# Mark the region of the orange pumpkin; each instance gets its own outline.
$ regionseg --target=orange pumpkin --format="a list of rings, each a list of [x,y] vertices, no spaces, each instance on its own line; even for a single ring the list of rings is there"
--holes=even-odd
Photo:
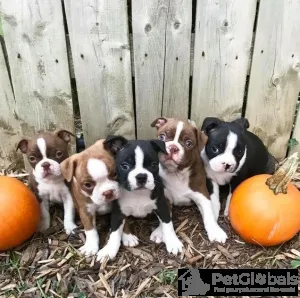
[[[21,244],[36,232],[40,221],[40,208],[38,200],[28,187],[18,180],[14,178],[4,176],[0,176],[0,250],[4,250],[12,248]]]
[[[300,229],[300,193],[296,187],[290,182],[297,168],[298,162],[298,155],[295,153],[289,157],[281,167],[277,170],[273,176],[264,174],[255,176],[248,179],[241,183],[235,190],[232,197],[229,209],[229,216],[231,224],[234,230],[247,242],[264,246],[271,246],[280,244],[293,238]]]

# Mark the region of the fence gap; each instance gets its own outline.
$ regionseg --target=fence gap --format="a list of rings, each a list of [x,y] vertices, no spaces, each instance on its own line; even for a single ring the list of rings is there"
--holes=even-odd
[[[76,80],[75,75],[73,78],[72,75],[72,70],[74,74],[72,56],[72,50],[70,45],[69,36],[69,32],[67,23],[66,16],[64,1],[62,0],[62,4],[63,22],[65,34],[68,61],[69,69],[69,73],[71,89],[71,93],[73,105],[72,104],[73,109],[74,121],[74,127],[76,138],[76,152],[78,152],[82,150],[84,146],[84,141],[82,129],[82,124],[80,112],[80,108],[78,100],[77,88],[76,84]],[[80,141],[82,142],[77,142]]]
[[[249,59],[248,72],[246,78],[245,89],[244,93],[242,110],[241,117],[245,117],[246,110],[247,104],[248,90],[249,86],[250,76],[252,61],[254,50],[255,37],[256,33],[257,23],[259,11],[259,8],[260,0],[257,0],[256,6],[256,10],[254,23],[253,28],[253,32],[251,44]]]
[[[132,86],[132,93],[133,105],[134,115],[134,119],[137,119],[136,100],[135,84],[134,67],[134,50],[133,46],[132,29],[132,0],[127,0],[127,6],[128,22],[129,42],[131,57],[131,66]],[[135,120],[134,130],[135,140],[137,137],[137,123]]]

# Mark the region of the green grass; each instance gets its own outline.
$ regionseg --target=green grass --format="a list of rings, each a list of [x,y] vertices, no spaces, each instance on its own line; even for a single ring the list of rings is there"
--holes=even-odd
[[[296,269],[300,267],[300,258],[298,259],[292,260],[291,263],[291,267],[294,269]]]
[[[177,281],[177,272],[174,270],[165,270],[161,272],[160,272],[158,276],[158,277],[163,284],[172,285],[174,285]]]

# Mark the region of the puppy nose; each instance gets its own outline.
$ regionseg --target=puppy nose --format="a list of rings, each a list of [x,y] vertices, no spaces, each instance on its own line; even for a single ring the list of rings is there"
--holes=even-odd
[[[226,163],[225,166],[225,170],[228,170],[231,166],[231,165]]]
[[[103,191],[103,196],[107,197],[106,198],[106,199],[110,199],[113,195],[113,191],[112,190],[108,190],[104,192]]]
[[[179,150],[179,148],[175,145],[171,145],[169,148],[171,154],[174,154],[178,152]]]
[[[147,180],[147,174],[138,174],[136,177],[137,182],[140,184],[145,184]]]
[[[47,169],[51,168],[50,167],[50,163],[48,162],[44,162],[41,164],[42,168]]]

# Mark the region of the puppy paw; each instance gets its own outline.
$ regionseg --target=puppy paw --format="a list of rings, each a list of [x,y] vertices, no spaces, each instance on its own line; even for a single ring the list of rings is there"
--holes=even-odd
[[[150,240],[158,244],[162,242],[163,242],[163,238],[161,226],[159,226],[151,233],[150,238]]]
[[[171,236],[169,235],[165,242],[168,253],[176,255],[179,253],[181,253],[183,249],[183,245],[181,241],[180,241],[176,235]]]
[[[226,206],[223,214],[224,216],[224,218],[228,218],[229,216],[229,208],[230,207]]]
[[[64,223],[64,228],[67,235],[71,235],[69,234],[74,233],[73,230],[74,230],[78,227],[77,226],[74,222],[70,221]]]
[[[215,241],[221,243],[225,243],[227,239],[228,238],[226,233],[217,225],[215,225],[215,227],[211,229],[207,230],[208,237],[211,242]]]
[[[46,217],[48,218],[42,218],[39,224],[39,227],[38,228],[39,232],[43,232],[47,230],[48,228],[49,230],[50,224],[50,218]]]
[[[139,244],[139,240],[138,239],[135,235],[131,234],[129,234],[123,233],[122,236],[122,242],[124,246],[129,247],[134,247],[138,245]]]
[[[103,263],[106,259],[108,256],[108,259],[113,260],[116,256],[118,252],[118,248],[117,247],[113,247],[109,245],[105,245],[97,254],[97,261],[100,261],[98,262]]]
[[[87,257],[89,257],[95,255],[99,251],[99,247],[97,243],[90,243],[86,242],[84,246],[83,246],[79,249],[80,253],[81,253]]]

